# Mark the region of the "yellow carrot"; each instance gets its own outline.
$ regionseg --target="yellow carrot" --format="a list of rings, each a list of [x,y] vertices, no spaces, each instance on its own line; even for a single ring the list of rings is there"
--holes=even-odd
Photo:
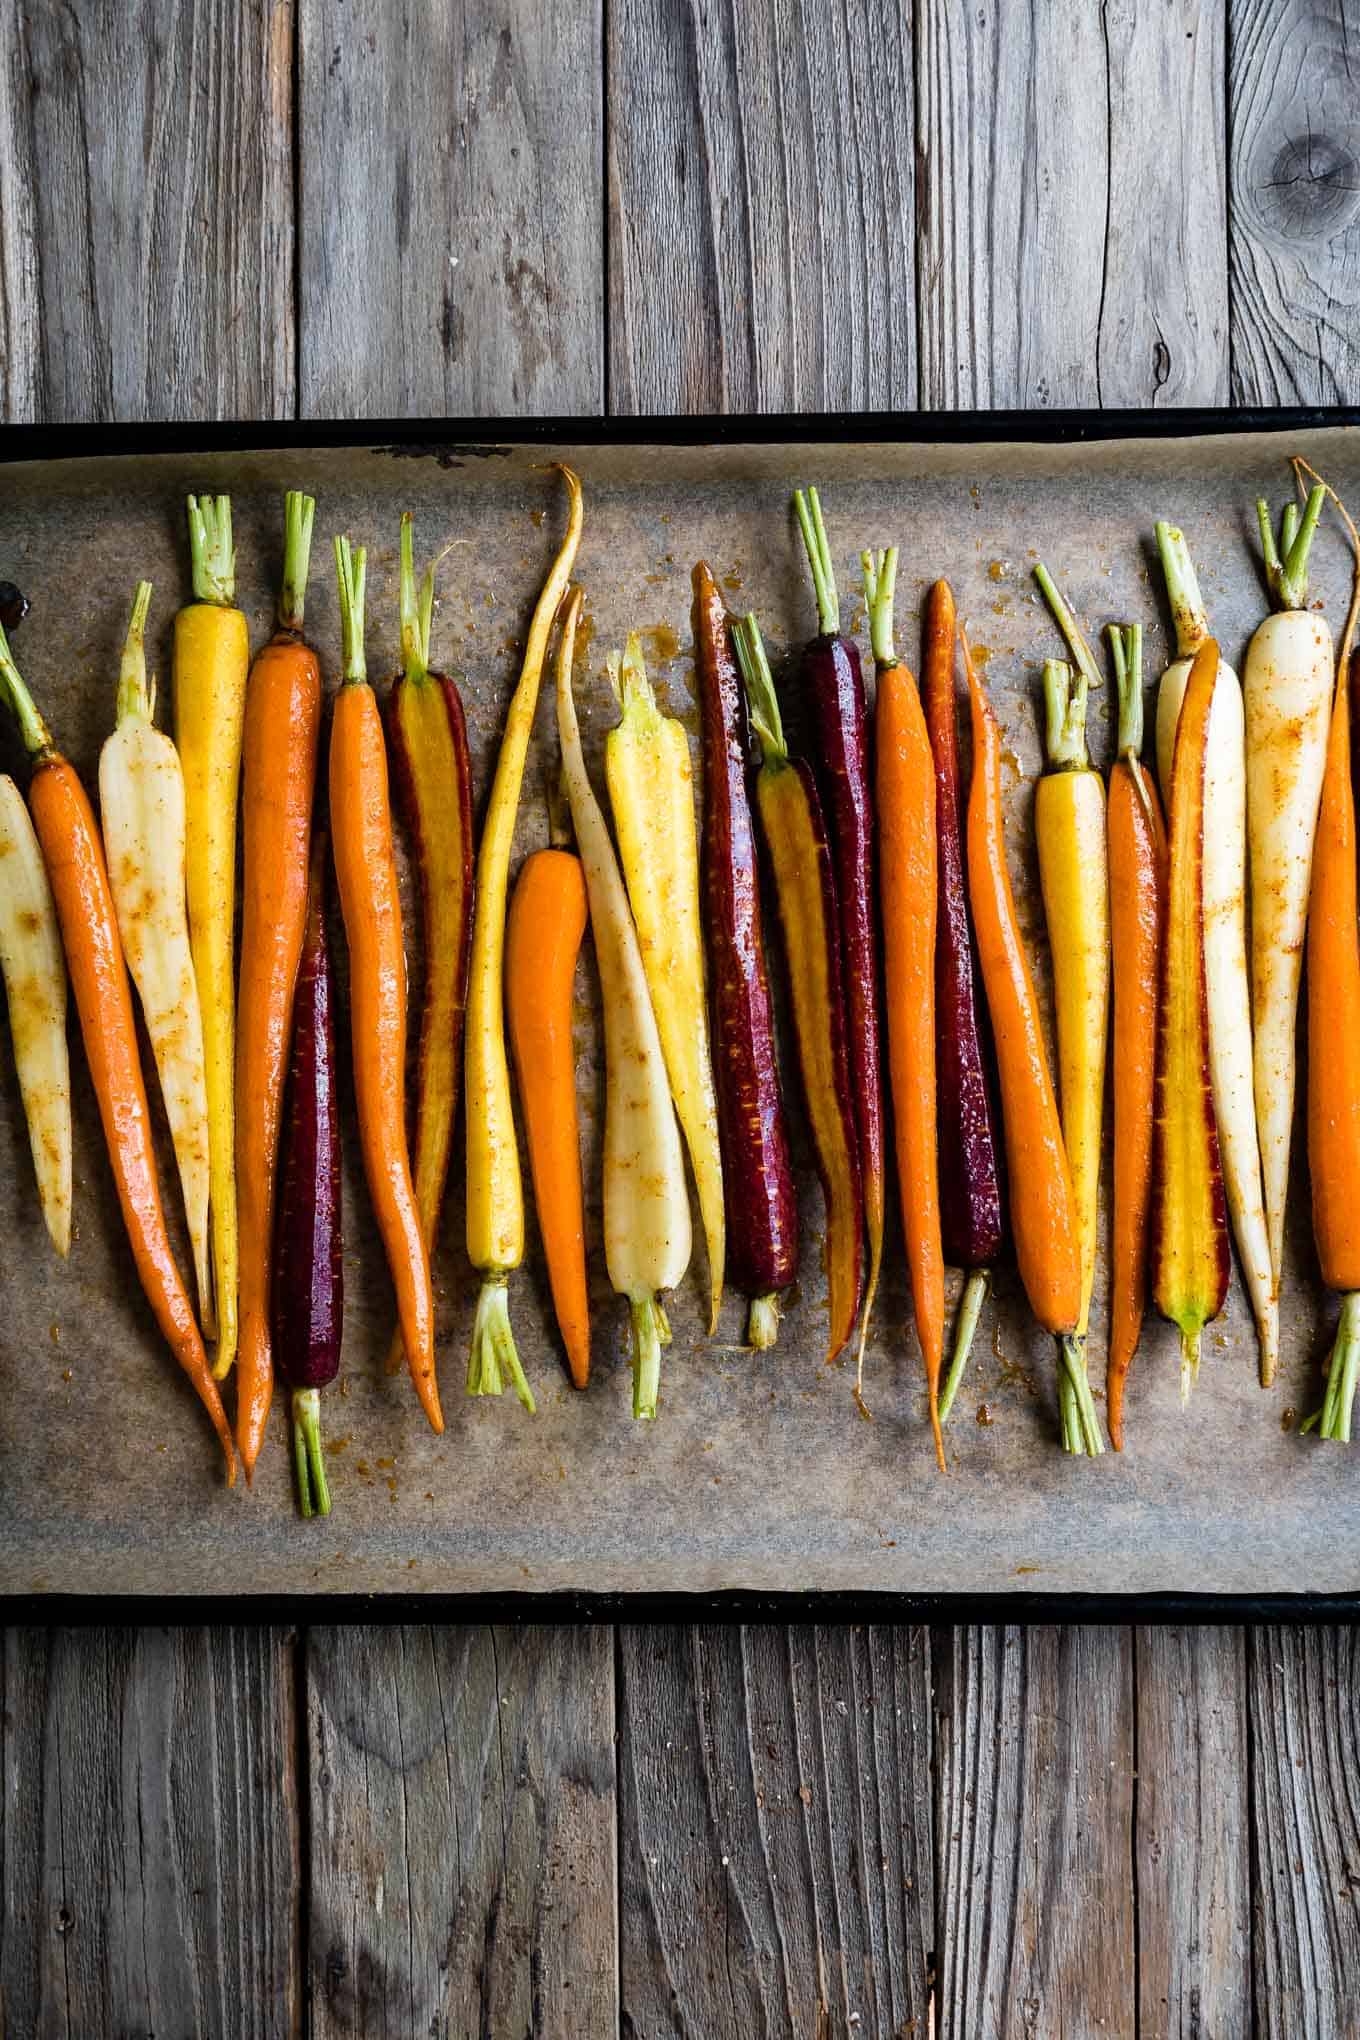
[[[53,894],[34,827],[17,785],[8,775],[0,774],[0,972],[5,984],[15,1065],[20,1087],[43,1214],[51,1241],[63,1258],[69,1252],[72,1202],[72,1154],[69,1067],[66,1030],[67,975]]]
[[[176,733],[184,779],[186,826],[186,884],[191,942],[202,1020],[208,1117],[211,1224],[217,1347],[212,1373],[220,1381],[233,1365],[237,1339],[238,1234],[236,1205],[234,1099],[235,1068],[233,963],[237,810],[249,645],[245,617],[233,606],[235,574],[229,498],[188,498],[194,601],[176,615],[174,639],[174,682]],[[210,1311],[203,1304],[204,1329],[211,1330]]]
[[[605,770],[620,855],[674,1103],[689,1150],[707,1242],[710,1290],[710,1334],[716,1329],[724,1279],[725,1209],[715,1087],[710,1053],[699,901],[698,850],[689,744],[683,724],[660,713],[646,671],[640,638],[632,633],[622,657],[611,655],[608,668],[624,714],[605,740]]]

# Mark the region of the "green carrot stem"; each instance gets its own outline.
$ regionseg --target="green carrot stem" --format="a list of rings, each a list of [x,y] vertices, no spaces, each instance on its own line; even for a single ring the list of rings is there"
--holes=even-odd
[[[939,1416],[942,1426],[949,1415],[963,1378],[982,1308],[990,1289],[991,1271],[985,1267],[972,1269],[968,1275],[958,1310],[949,1369],[939,1403]]]
[[[894,643],[894,597],[899,549],[894,546],[876,555],[869,550],[861,553],[866,602],[869,610],[871,646],[876,665],[883,670],[897,664]]]
[[[1060,1340],[1061,1367],[1069,1384],[1075,1404],[1076,1434],[1082,1443],[1069,1445],[1069,1450],[1080,1451],[1090,1456],[1100,1456],[1105,1451],[1087,1373],[1084,1339],[1068,1334]]]
[[[408,511],[402,514],[400,529],[400,566],[399,595],[401,641],[404,676],[411,684],[419,685],[429,677],[429,646],[434,590],[434,567],[428,568],[417,592],[413,552],[413,514]]]
[[[147,686],[144,634],[152,587],[150,582],[141,580],[138,584],[122,652],[116,699],[116,717],[119,722],[126,720],[151,721],[155,712],[155,685]]]
[[[1101,674],[1092,650],[1071,609],[1041,561],[1034,567],[1034,576],[1063,637],[1079,676],[1077,685],[1081,698],[1081,713],[1084,720],[1087,689],[1098,689],[1101,684]]]
[[[670,1328],[664,1311],[654,1294],[630,1298],[633,1384],[633,1415],[635,1419],[655,1419],[659,1392],[661,1347],[670,1343]]]
[[[1087,690],[1085,679],[1066,662],[1052,659],[1044,661],[1043,684],[1046,715],[1046,752],[1048,765],[1054,770],[1082,770],[1089,766],[1085,729]]]
[[[293,1447],[300,1509],[304,1519],[315,1515],[328,1516],[331,1511],[331,1499],[326,1476],[323,1448],[320,1433],[320,1395],[316,1388],[294,1390],[292,1399]]]
[[[1180,1340],[1181,1354],[1180,1383],[1182,1408],[1188,1404],[1192,1387],[1197,1379],[1199,1367],[1202,1333],[1202,1326],[1197,1325],[1188,1330],[1182,1327]]]
[[[747,696],[751,719],[767,759],[772,761],[787,760],[788,754],[777,696],[757,619],[753,612],[733,626],[732,637]]]
[[[1127,626],[1109,625],[1106,632],[1114,669],[1118,704],[1117,751],[1135,768],[1141,755],[1144,731],[1144,716],[1142,686],[1142,625],[1135,623]]]
[[[1183,532],[1161,519],[1154,526],[1167,589],[1179,657],[1192,657],[1209,635],[1209,626],[1195,570]]]
[[[1307,1430],[1317,1427],[1321,1439],[1350,1443],[1353,1405],[1360,1372],[1360,1291],[1343,1295],[1337,1332],[1330,1356],[1326,1391],[1322,1407],[1302,1428]]]
[[[1328,491],[1325,483],[1319,481],[1310,491],[1301,518],[1297,503],[1291,500],[1282,511],[1280,544],[1277,550],[1272,529],[1269,508],[1264,498],[1259,498],[1256,505],[1268,586],[1276,607],[1282,610],[1297,610],[1306,607],[1309,581],[1308,561],[1313,539]]]
[[[347,538],[337,535],[334,541],[342,625],[343,657],[343,679],[346,684],[364,684],[367,680],[364,635],[366,553],[363,547],[352,549]]]
[[[839,629],[839,605],[835,575],[817,489],[795,490],[793,502],[813,579],[819,618],[819,629],[822,635],[835,636]]]
[[[314,498],[299,491],[287,491],[285,497],[285,540],[283,570],[279,594],[277,616],[280,630],[300,634],[303,628],[315,505]]]
[[[635,632],[629,632],[623,654],[611,653],[607,661],[607,668],[615,696],[623,712],[624,719],[636,726],[650,727],[658,725],[663,721],[647,671],[641,637]]]
[[[762,1351],[771,1349],[776,1344],[780,1312],[779,1299],[776,1293],[751,1298],[748,1317],[748,1343],[753,1350]]]
[[[18,725],[22,741],[31,760],[36,763],[55,749],[50,732],[13,660],[4,630],[0,625],[0,685]]]
[[[535,1402],[520,1362],[509,1319],[507,1282],[505,1274],[492,1274],[484,1279],[479,1295],[473,1330],[466,1391],[469,1396],[502,1395],[507,1374],[520,1401],[530,1414],[535,1413]]]
[[[187,497],[193,595],[195,601],[229,608],[234,602],[235,559],[232,532],[231,504],[228,495]]]

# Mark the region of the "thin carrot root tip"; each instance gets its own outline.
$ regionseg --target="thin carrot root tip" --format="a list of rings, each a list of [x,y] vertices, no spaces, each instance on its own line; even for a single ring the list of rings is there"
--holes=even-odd
[[[671,1335],[666,1313],[654,1295],[630,1299],[633,1384],[633,1414],[635,1419],[655,1419],[659,1394],[661,1348],[670,1343]]]
[[[981,1311],[990,1290],[990,1269],[978,1268],[970,1271],[960,1303],[949,1370],[938,1404],[938,1419],[941,1427],[948,1418],[965,1372]]]
[[[751,1299],[748,1321],[748,1343],[753,1350],[764,1351],[771,1349],[777,1341],[780,1312],[779,1297],[771,1294]]]
[[[468,1396],[501,1395],[507,1374],[521,1403],[530,1414],[534,1414],[536,1405],[517,1353],[508,1313],[508,1288],[505,1276],[484,1280],[479,1297],[473,1333],[467,1384]]]
[[[1067,1399],[1063,1412],[1065,1449],[1074,1455],[1101,1456],[1105,1449],[1086,1368],[1084,1339],[1070,1335],[1060,1340],[1061,1383],[1065,1386]],[[1060,1405],[1064,1399],[1060,1389]]]
[[[294,1460],[300,1510],[304,1518],[309,1519],[314,1515],[328,1516],[331,1510],[331,1499],[326,1476],[323,1448],[320,1433],[320,1398],[317,1389],[294,1390],[292,1402]]]

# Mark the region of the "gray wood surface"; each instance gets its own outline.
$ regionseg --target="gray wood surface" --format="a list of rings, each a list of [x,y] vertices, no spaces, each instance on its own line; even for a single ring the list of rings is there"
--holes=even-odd
[[[426,6],[148,0],[132,15],[85,0],[61,7],[0,5],[0,409],[8,419],[599,407],[606,359],[614,408],[1355,399],[1360,288],[1354,10],[1348,0],[951,6],[699,7],[696,0],[630,0],[594,10]],[[935,2032],[1345,2035],[1355,2029],[1355,1660],[1349,1631],[1036,1632],[622,1630],[618,1635],[621,2028],[641,2038],[683,2032],[678,1985],[748,2031],[815,2031],[919,2034],[920,1957],[936,1959]],[[486,2006],[513,2004],[515,2033],[610,2030],[608,1868],[596,1860],[556,1982],[525,2000],[500,1932],[494,1828],[519,1810],[510,1916],[533,1937],[536,1891],[562,1891],[552,1836],[610,1851],[606,1640],[541,1629],[530,1665],[487,1669],[485,1631],[311,1634],[302,1671],[281,1632],[5,1634],[0,1992],[7,2034],[295,2031],[309,1974],[317,2032],[407,2032],[414,1976],[452,2034],[492,2032]],[[770,1744],[826,1726],[817,1698],[865,1665],[895,1692],[891,1739],[849,1711],[791,1821]],[[362,1908],[379,1852],[400,1898],[413,1890],[485,1938],[448,1982]],[[511,1701],[525,1780],[497,1789],[482,1701]],[[703,1906],[722,1906],[737,1992],[704,1983]],[[1060,1914],[1015,1949],[1028,1996],[1008,1992],[1009,1925],[1043,1894]],[[304,1719],[311,1822],[298,1833],[292,1756]],[[869,1948],[876,1991],[851,1991],[836,1963]],[[391,1995],[359,1963],[374,1942],[395,1954]],[[418,1786],[465,1821],[451,1851]],[[414,1812],[392,1721],[413,1723]],[[680,1765],[656,1754],[663,1722],[688,1739]],[[451,1882],[464,1840],[473,1866],[466,1895]],[[922,1715],[934,1648],[935,1742]],[[329,1947],[356,1964],[328,1987]],[[295,266],[293,142],[302,191]],[[305,1908],[292,1852],[307,1852]]]

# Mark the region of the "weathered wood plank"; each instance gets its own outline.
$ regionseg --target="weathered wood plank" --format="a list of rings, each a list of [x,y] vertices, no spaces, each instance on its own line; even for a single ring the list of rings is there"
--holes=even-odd
[[[303,415],[531,414],[598,411],[603,400],[603,265],[601,41],[600,5],[544,9],[533,0],[410,1],[399,9],[377,0],[299,0],[300,274],[300,408]]]
[[[1153,8],[1119,0],[1104,8],[1053,7],[1036,0],[1002,0],[991,8],[961,8],[946,0],[916,0],[915,23],[919,339],[922,405],[945,407],[1211,402],[1223,399],[1227,382],[1221,11],[1209,0],[1177,0]]]
[[[620,1959],[623,2032],[640,2040],[677,2033],[699,2040],[745,2040],[753,2033],[832,2040],[834,2035],[926,2033],[933,1937],[927,1636],[911,1628],[730,1627],[621,1628],[620,1633]]]
[[[1131,1865],[1134,1752],[1133,1651],[1126,1628],[963,1629],[937,1633],[935,1642],[936,1846],[939,1933],[936,2032],[941,2040],[1005,2040],[1017,2032],[1079,2040],[1098,2032],[1127,2035],[1135,2026],[1135,1931]]]
[[[1228,9],[1232,335],[1232,397],[1236,403],[1354,402],[1360,385],[1360,121],[1356,113],[1360,63],[1355,44],[1357,21],[1352,0],[1232,0]]]
[[[1360,1641],[1354,1628],[1261,1628],[1247,1634],[1248,1700],[1253,1785],[1254,1927],[1253,1941],[1257,2032],[1265,2040],[1303,2034],[1333,2040],[1360,2030],[1360,1797],[1356,1789],[1355,1753],[1360,1732]]]
[[[599,1628],[313,1629],[308,1638],[308,1710],[313,1826],[309,1955],[317,2037],[409,2033],[561,2036],[561,2040],[600,2040],[617,2032],[614,1709],[612,1636]]]
[[[1184,2040],[1249,2033],[1252,2023],[1251,1974],[1250,1844],[1244,1638],[1239,1629],[1150,1627],[1136,1631],[1137,1763],[1135,1854],[1138,1930],[1139,2032]]]
[[[636,0],[609,10],[610,404],[615,412],[909,408],[916,403],[910,18],[893,0],[775,0],[756,9],[725,0],[710,8],[691,0]]]
[[[295,2032],[300,2012],[295,1936],[298,1849],[292,1637],[280,1630],[228,1628],[171,1632],[148,1630],[9,1630],[5,1635],[0,1823],[4,1899],[0,1911],[0,1996],[5,2032],[119,2040],[130,2034],[232,2033],[269,2040]]]
[[[137,8],[28,6],[5,0],[0,7],[0,181],[0,336],[7,356],[1,371],[6,416],[48,420],[292,416],[294,403],[292,84],[291,0],[150,0]]]

